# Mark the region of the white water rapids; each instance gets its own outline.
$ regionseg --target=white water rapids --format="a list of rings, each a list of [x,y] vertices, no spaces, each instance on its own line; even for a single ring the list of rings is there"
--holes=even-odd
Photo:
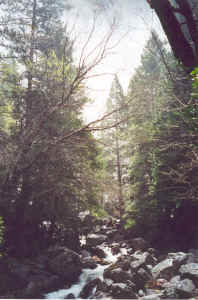
[[[57,291],[49,293],[45,295],[45,299],[62,299],[66,298],[69,294],[73,294],[74,298],[78,298],[81,292],[85,286],[88,282],[97,278],[98,278],[103,281],[104,280],[103,275],[105,269],[111,264],[116,262],[118,257],[121,255],[123,255],[127,254],[127,250],[125,248],[121,248],[119,254],[115,255],[113,255],[110,248],[105,246],[101,246],[106,255],[105,260],[106,261],[110,263],[107,265],[100,265],[98,264],[97,268],[93,269],[83,269],[82,273],[79,278],[78,282],[67,289],[61,289]]]

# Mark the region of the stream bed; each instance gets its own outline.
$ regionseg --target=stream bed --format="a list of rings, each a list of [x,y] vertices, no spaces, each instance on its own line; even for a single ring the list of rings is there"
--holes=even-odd
[[[66,289],[61,289],[57,291],[51,292],[45,295],[45,299],[67,299],[75,298],[73,299],[79,298],[80,295],[84,287],[91,281],[95,279],[99,279],[104,282],[104,276],[103,278],[104,270],[107,268],[112,264],[117,262],[118,257],[122,255],[126,255],[127,254],[127,250],[125,248],[121,248],[119,254],[113,255],[110,247],[109,247],[105,245],[101,245],[100,248],[104,251],[105,255],[106,255],[104,261],[107,263],[104,265],[98,264],[96,268],[95,269],[91,269],[85,268],[82,272],[77,283],[73,284],[70,288]],[[108,284],[109,280],[111,284],[111,280],[106,279],[105,281],[107,285]],[[94,286],[93,289],[91,296],[94,294]]]

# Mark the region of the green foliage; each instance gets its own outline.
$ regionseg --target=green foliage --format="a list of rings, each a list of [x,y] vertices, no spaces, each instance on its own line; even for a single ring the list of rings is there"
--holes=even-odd
[[[96,217],[100,219],[107,217],[108,217],[108,214],[103,207],[97,206],[92,208],[91,209],[91,215]]]
[[[195,217],[198,212],[198,204],[197,200],[198,190],[197,172],[198,168],[197,135],[197,123],[198,111],[196,103],[198,94],[197,69],[192,72],[193,79],[193,86],[191,79],[167,51],[163,49],[163,43],[159,42],[157,46],[151,36],[142,56],[142,63],[131,80],[128,92],[128,96],[132,104],[132,118],[128,128],[129,146],[131,150],[130,177],[130,202],[127,208],[126,217],[126,228],[129,221],[135,220],[130,234],[145,235],[156,247],[172,247],[185,249],[186,245],[193,245],[194,238],[194,230],[198,224]],[[165,53],[164,57],[167,65],[165,69],[159,53]]]
[[[79,212],[96,207],[100,196],[98,184],[99,171],[101,167],[98,159],[99,149],[96,144],[96,140],[90,132],[83,130],[82,111],[84,104],[88,102],[82,82],[83,76],[78,73],[72,62],[72,53],[73,43],[66,34],[60,20],[63,4],[62,0],[54,2],[46,0],[31,1],[21,0],[16,3],[9,1],[3,5],[4,14],[1,21],[2,39],[9,42],[5,45],[5,53],[17,58],[13,61],[2,61],[0,67],[1,76],[0,81],[0,113],[3,120],[0,129],[0,139],[2,147],[0,145],[0,192],[1,200],[0,207],[5,226],[4,245],[10,255],[26,256],[39,254],[41,249],[58,242],[77,250],[79,246]],[[18,19],[17,25],[13,28],[12,21]],[[2,24],[7,24],[4,28]]]
[[[136,225],[136,221],[132,219],[126,219],[124,227],[126,230],[129,229],[133,229]]]

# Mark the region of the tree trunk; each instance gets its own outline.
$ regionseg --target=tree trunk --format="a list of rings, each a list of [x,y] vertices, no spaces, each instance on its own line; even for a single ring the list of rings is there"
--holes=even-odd
[[[116,157],[117,171],[118,187],[119,188],[118,191],[119,207],[120,219],[122,218],[124,211],[124,202],[123,198],[122,183],[122,174],[120,158],[119,139],[118,141],[118,130],[116,127]]]
[[[175,15],[173,7],[171,5],[168,0],[151,0],[151,4],[157,14],[165,33],[166,34],[173,51],[176,58],[179,60],[187,67],[191,70],[197,65],[197,60],[193,50],[190,44],[186,39],[179,23]],[[181,1],[185,2],[184,0]]]
[[[194,45],[195,55],[197,62],[198,60],[198,25],[197,25],[195,20],[194,19],[193,13],[191,8],[188,2],[183,0],[176,0],[180,8],[182,15],[185,17],[189,32]]]

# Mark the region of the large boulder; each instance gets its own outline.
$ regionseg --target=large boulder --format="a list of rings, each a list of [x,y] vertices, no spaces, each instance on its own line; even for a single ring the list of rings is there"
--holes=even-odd
[[[157,260],[148,252],[145,252],[143,253],[139,251],[138,251],[131,255],[131,261],[132,259],[131,266],[131,270],[133,271],[138,269],[143,266],[143,267],[147,265],[153,265],[155,264]]]
[[[70,282],[75,282],[78,278],[82,270],[82,265],[80,257],[77,253],[67,248],[62,248],[61,251],[56,251],[56,255],[51,255],[53,258],[49,261],[48,265],[48,269],[54,274],[59,275],[62,279],[67,281]]]
[[[131,281],[132,277],[131,279],[131,274],[129,272],[125,271],[124,272],[121,268],[117,268],[113,269],[111,267],[107,268],[104,272],[104,278],[108,278],[112,280],[116,283],[124,283],[128,280]]]
[[[136,299],[138,298],[136,293],[135,293],[133,289],[133,285],[126,284],[124,283],[116,283],[111,285],[111,295],[112,295],[114,299]]]
[[[139,250],[144,251],[149,248],[149,246],[148,242],[143,239],[144,238],[138,237],[136,238],[135,238],[131,240],[128,241],[128,243],[135,251]]]
[[[176,288],[178,293],[181,298],[186,298],[193,297],[193,293],[196,287],[195,286],[192,280],[188,279],[183,279],[185,280],[180,281],[177,286]]]
[[[173,277],[170,281],[170,282],[165,283],[163,287],[164,289],[163,294],[165,298],[175,299],[179,299],[193,297],[194,295],[195,288],[196,288],[192,280],[188,279],[180,280],[180,276],[176,275],[178,276]]]
[[[197,283],[198,281],[198,263],[187,263],[189,264],[182,265],[179,270],[179,272],[183,278],[188,278],[196,281]]]
[[[106,255],[103,249],[101,248],[99,247],[101,246],[97,246],[95,247],[88,247],[88,248],[92,255],[96,256],[100,258],[105,258],[106,256]]]
[[[168,253],[167,259],[168,258],[173,260],[173,264],[179,266],[185,263],[186,263],[186,262],[188,258],[188,254],[187,254],[183,252],[178,252],[174,253]]]
[[[91,246],[91,247],[99,245],[103,243],[107,240],[107,236],[102,234],[90,234],[87,236],[87,240],[86,244],[87,246]]]
[[[131,276],[131,281],[135,284],[136,290],[137,291],[141,289],[144,289],[146,285],[146,283],[152,279],[152,277],[150,273],[146,270],[142,268],[141,268],[137,271],[132,273]]]
[[[82,268],[89,269],[93,269],[97,268],[97,264],[96,260],[95,260],[91,257],[85,257],[87,258],[83,258],[82,261]]]
[[[91,295],[92,297],[93,291],[93,289],[96,288],[96,289],[101,286],[102,286],[102,281],[98,278],[95,279],[90,281],[84,286],[84,287],[79,296],[82,299],[88,299]]]
[[[108,239],[113,239],[116,233],[117,233],[117,229],[110,229],[106,231],[106,236],[107,234]]]
[[[50,275],[50,274],[47,276],[40,275],[34,276],[32,276],[28,284],[22,292],[23,296],[29,298],[27,297],[41,298],[41,296],[43,293],[52,291],[59,288],[60,286],[60,280],[59,276],[55,275]]]
[[[168,280],[172,277],[174,276],[175,272],[175,267],[172,259],[165,259],[154,267],[152,268],[151,272],[154,279],[161,278],[159,277],[164,278]]]

